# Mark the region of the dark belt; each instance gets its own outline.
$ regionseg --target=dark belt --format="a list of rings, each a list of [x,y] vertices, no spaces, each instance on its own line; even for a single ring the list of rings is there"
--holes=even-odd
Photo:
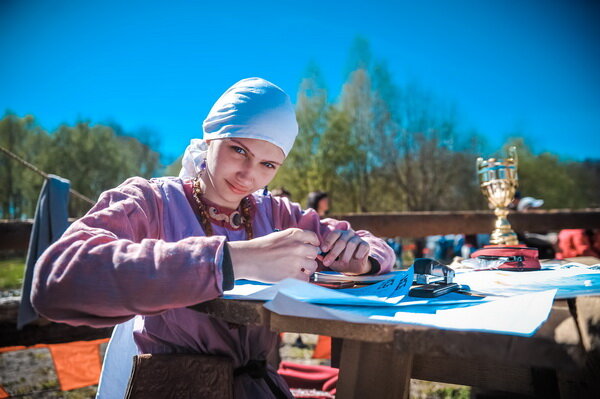
[[[255,380],[260,378],[264,380],[273,394],[277,399],[287,399],[288,397],[284,392],[273,380],[268,373],[267,364],[266,360],[250,360],[246,365],[239,367],[234,370],[234,377],[244,374],[248,375]]]

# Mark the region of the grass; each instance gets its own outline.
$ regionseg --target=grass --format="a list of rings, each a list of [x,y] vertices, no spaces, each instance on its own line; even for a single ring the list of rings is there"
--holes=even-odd
[[[21,288],[23,280],[23,276],[25,264],[25,258],[12,258],[8,259],[0,260],[0,290],[17,289]]]
[[[446,387],[440,388],[432,392],[432,395],[437,398],[444,399],[470,399],[470,388],[465,386],[461,387]]]

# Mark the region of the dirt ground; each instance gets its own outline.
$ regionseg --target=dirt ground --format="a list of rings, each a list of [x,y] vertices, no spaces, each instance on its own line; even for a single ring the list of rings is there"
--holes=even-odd
[[[84,399],[95,398],[96,386],[73,390],[65,392],[61,391],[50,353],[47,348],[34,348],[18,351],[0,353],[0,384],[11,397],[26,398],[55,398]],[[304,334],[284,333],[280,353],[281,359],[298,363],[311,364],[329,365],[329,359],[316,359],[312,357],[318,336],[310,334]],[[454,399],[470,397],[470,388],[459,386],[423,381],[412,380],[410,397],[415,399],[434,398]],[[102,344],[99,349],[102,358],[107,344]]]

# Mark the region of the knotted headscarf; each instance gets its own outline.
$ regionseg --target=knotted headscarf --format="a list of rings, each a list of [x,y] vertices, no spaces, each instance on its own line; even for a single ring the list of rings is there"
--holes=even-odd
[[[261,78],[248,78],[238,82],[228,89],[215,103],[203,123],[203,139],[192,139],[184,154],[182,161],[182,168],[179,175],[183,179],[197,176],[206,157],[208,146],[206,140],[229,138],[247,138],[264,140],[281,148],[286,158],[292,147],[298,132],[298,128],[294,109],[289,97],[281,88]]]

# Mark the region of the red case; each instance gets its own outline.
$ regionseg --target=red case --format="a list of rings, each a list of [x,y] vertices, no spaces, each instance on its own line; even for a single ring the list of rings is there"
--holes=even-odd
[[[538,248],[519,247],[485,246],[484,248],[478,250],[471,254],[471,258],[476,258],[488,260],[500,260],[506,258],[506,260],[499,268],[500,270],[519,271],[526,271],[539,270],[541,267],[538,257]]]

